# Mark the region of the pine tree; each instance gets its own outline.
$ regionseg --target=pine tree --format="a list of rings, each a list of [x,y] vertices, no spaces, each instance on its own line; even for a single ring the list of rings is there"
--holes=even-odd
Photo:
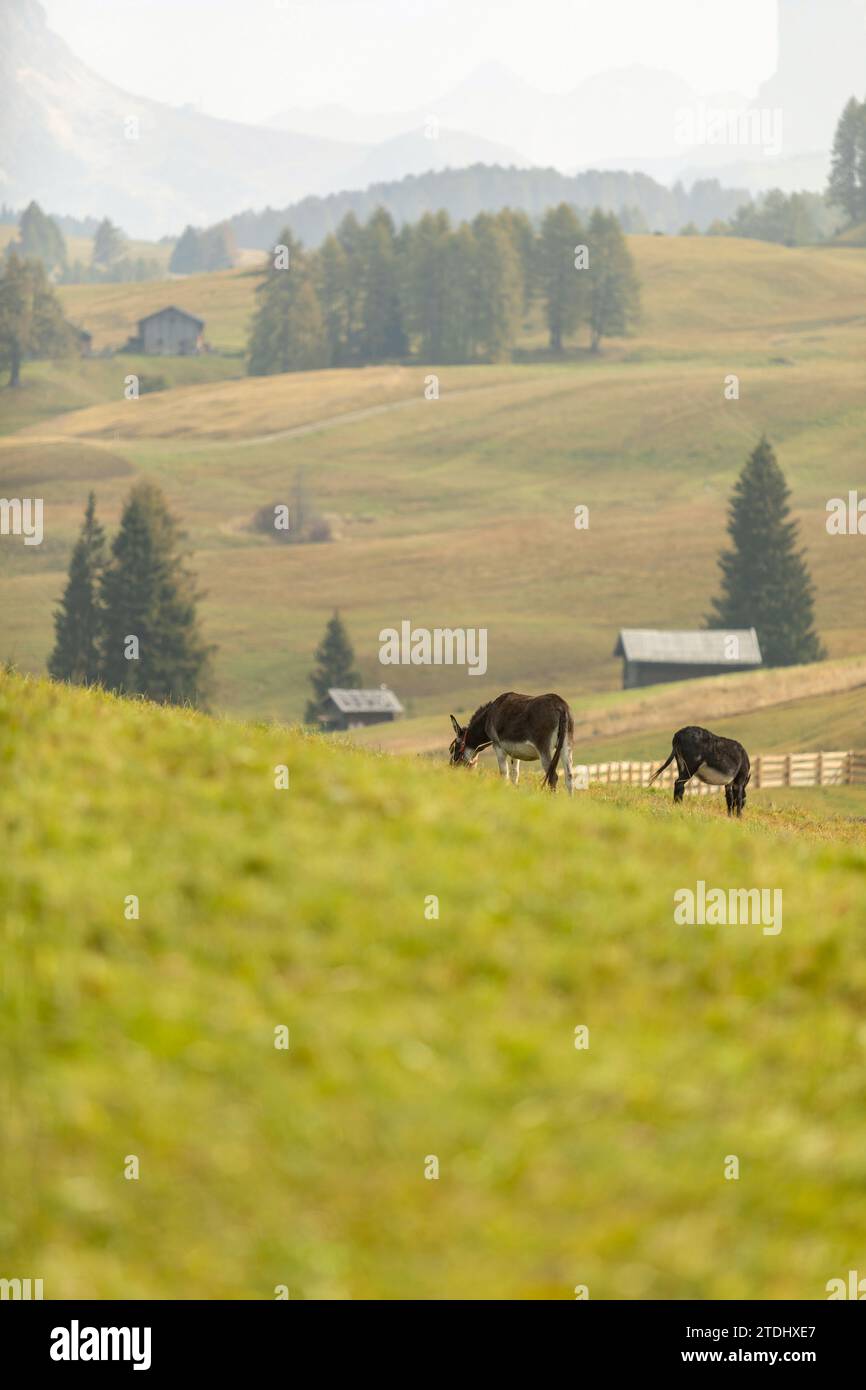
[[[354,666],[355,657],[347,631],[337,610],[326,626],[324,636],[315,654],[317,664],[309,678],[316,698],[308,702],[305,714],[306,723],[316,723],[320,721],[321,709],[330,688],[356,689],[360,686],[361,678]]]
[[[317,368],[327,365],[327,345],[321,311],[313,279],[311,260],[287,228],[280,235],[280,244],[288,247],[288,266],[279,265],[275,257],[256,293],[258,302],[249,342],[248,373],[254,375],[266,375]]]
[[[589,289],[589,320],[592,352],[598,352],[603,337],[624,336],[638,319],[640,306],[639,284],[633,261],[620,225],[615,215],[596,210],[593,214],[588,229],[589,265],[587,272]]]
[[[170,703],[202,703],[207,689],[210,650],[201,639],[196,613],[198,595],[182,551],[183,536],[167,508],[163,495],[153,483],[141,482],[133,488],[122,512],[120,528],[111,548],[111,560],[103,572],[100,589],[104,615],[101,649],[101,673],[104,684],[115,692],[142,694],[153,700]],[[129,639],[137,639],[137,657]]]
[[[765,665],[782,666],[820,660],[825,654],[813,626],[814,590],[802,552],[797,549],[797,524],[790,519],[789,490],[769,441],[764,437],[750,456],[734,488],[729,509],[728,532],[734,547],[722,553],[718,562],[722,573],[722,595],[714,601],[709,624],[729,628],[756,628]]]
[[[71,557],[66,588],[54,616],[55,630],[55,645],[47,666],[53,679],[89,685],[99,680],[102,615],[99,597],[99,584],[105,561],[105,538],[103,529],[95,517],[95,496],[92,491],[88,497],[83,525]]]
[[[549,209],[543,220],[538,251],[538,277],[550,338],[550,348],[561,353],[565,336],[574,333],[586,315],[587,301],[586,270],[575,268],[576,248],[585,243],[585,234],[579,219],[571,207],[562,202],[558,207]]]

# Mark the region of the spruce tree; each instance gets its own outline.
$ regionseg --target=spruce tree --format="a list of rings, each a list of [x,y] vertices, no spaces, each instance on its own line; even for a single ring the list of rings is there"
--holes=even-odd
[[[48,664],[49,672],[54,679],[90,685],[100,678],[100,647],[102,614],[99,596],[99,584],[105,561],[105,538],[103,529],[95,517],[95,496],[92,491],[88,497],[83,525],[71,557],[66,588],[54,616],[55,630],[55,645]]]
[[[766,666],[790,665],[820,660],[825,654],[813,626],[814,590],[802,552],[797,549],[797,522],[790,520],[789,490],[770,443],[764,436],[749,458],[735,486],[730,503],[728,529],[733,548],[722,553],[718,562],[722,573],[722,591],[708,620],[711,626],[729,628],[755,628]]]
[[[202,641],[196,614],[197,593],[193,578],[186,567],[181,534],[158,487],[147,481],[134,486],[123,510],[119,531],[111,546],[111,559],[103,572],[100,589],[104,614],[100,669],[105,686],[120,693],[144,695],[153,700],[170,703],[203,703],[207,691],[210,649]]]
[[[305,720],[309,723],[319,723],[323,703],[330,688],[356,689],[360,686],[361,678],[354,666],[355,657],[347,631],[337,611],[335,611],[326,628],[324,636],[315,654],[317,664],[309,678],[316,698],[308,702],[305,713]]]

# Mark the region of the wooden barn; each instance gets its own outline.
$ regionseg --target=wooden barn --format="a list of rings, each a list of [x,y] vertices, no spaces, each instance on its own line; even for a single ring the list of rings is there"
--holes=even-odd
[[[756,632],[753,628],[746,630],[729,629],[684,631],[678,630],[622,629],[612,655],[623,657],[623,688],[631,688],[759,668],[763,663]]]
[[[403,708],[395,694],[384,685],[374,690],[329,688],[327,698],[320,711],[320,722],[327,730],[344,730],[384,722],[391,722],[403,713]]]
[[[168,306],[139,320],[137,336],[129,342],[128,347],[146,354],[159,355],[190,355],[203,351],[203,333],[205,325],[203,320],[175,306]]]

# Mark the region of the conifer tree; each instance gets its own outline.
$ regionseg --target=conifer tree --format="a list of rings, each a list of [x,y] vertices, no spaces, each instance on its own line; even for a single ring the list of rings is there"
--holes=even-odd
[[[494,216],[482,213],[473,221],[472,230],[476,243],[475,270],[472,299],[473,338],[491,360],[500,362],[510,354],[516,336],[523,304],[523,283],[518,254],[506,228]]]
[[[538,251],[538,277],[550,338],[550,348],[556,352],[562,352],[564,336],[574,333],[586,315],[587,299],[586,270],[575,268],[576,248],[585,243],[585,234],[579,219],[572,208],[562,202],[558,207],[549,209],[543,220]]]
[[[827,192],[828,200],[845,211],[848,223],[852,225],[866,219],[866,101],[862,105],[852,96],[843,110],[837,125],[833,144],[831,168]]]
[[[64,270],[66,263],[66,246],[65,241],[56,223],[44,213],[37,202],[32,200],[20,216],[18,242],[13,244],[16,251],[23,259],[36,259],[41,261],[47,273]]]
[[[71,557],[66,588],[54,616],[55,630],[55,645],[47,667],[53,678],[80,684],[90,684],[99,680],[102,615],[99,593],[100,580],[105,561],[105,538],[103,529],[95,518],[95,496],[92,491],[88,497],[83,525]]]
[[[323,321],[313,279],[311,262],[288,229],[283,229],[279,244],[288,248],[287,266],[275,255],[269,265],[265,278],[256,291],[258,303],[250,339],[248,370],[251,375],[266,375],[317,368],[327,364],[327,346]]]
[[[317,289],[322,314],[329,363],[334,366],[345,365],[351,358],[349,335],[351,306],[348,259],[342,245],[335,236],[331,235],[325,239],[316,256],[315,268]]]
[[[770,443],[764,436],[748,459],[735,486],[730,503],[728,529],[733,548],[723,552],[718,562],[722,573],[722,592],[714,602],[709,624],[716,627],[756,629],[765,665],[782,666],[821,660],[825,653],[813,626],[814,590],[802,552],[797,549],[797,524],[790,519],[789,490]]]
[[[338,612],[336,610],[328,623],[322,640],[315,654],[317,664],[309,678],[315,698],[307,703],[305,719],[308,723],[319,723],[323,703],[330,688],[356,689],[360,686],[361,678],[354,666],[355,657],[347,631]]]
[[[589,293],[588,313],[592,352],[598,352],[603,337],[624,336],[639,318],[640,300],[638,279],[625,237],[616,217],[597,209],[592,215],[588,230],[589,264],[587,272]]]
[[[104,614],[101,650],[101,674],[105,686],[121,693],[136,693],[164,703],[202,703],[207,691],[210,650],[201,639],[196,612],[197,592],[182,549],[183,536],[169,512],[160,489],[148,481],[135,485],[123,509],[119,531],[111,546],[111,559],[103,572],[100,589]]]
[[[99,224],[94,235],[92,254],[92,265],[94,269],[108,271],[122,256],[126,247],[126,240],[121,230],[106,217]]]
[[[396,252],[395,228],[389,213],[379,207],[368,222],[363,232],[363,291],[361,311],[361,351],[365,361],[379,361],[383,359],[404,356],[407,344],[402,322],[399,275]]]

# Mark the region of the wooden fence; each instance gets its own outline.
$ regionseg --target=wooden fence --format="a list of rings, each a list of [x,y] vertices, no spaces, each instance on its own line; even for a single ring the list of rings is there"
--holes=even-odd
[[[826,752],[757,755],[751,762],[751,788],[763,788],[853,785],[866,785],[866,753],[855,751],[832,751]],[[657,762],[625,761],[575,766],[579,786],[594,783],[648,786]],[[702,783],[695,777],[685,787],[686,794],[704,794],[721,792],[721,787]],[[673,763],[659,778],[655,785],[671,788],[675,779],[677,764]]]

